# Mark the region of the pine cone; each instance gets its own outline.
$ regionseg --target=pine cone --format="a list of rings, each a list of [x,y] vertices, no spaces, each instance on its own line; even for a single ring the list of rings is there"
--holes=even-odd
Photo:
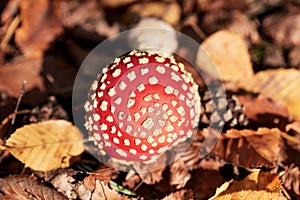
[[[243,107],[235,96],[229,93],[222,92],[220,89],[216,88],[212,91],[200,91],[201,101],[200,127],[205,127],[210,126],[217,129],[225,131],[231,128],[240,128],[248,124],[248,119],[246,115]]]

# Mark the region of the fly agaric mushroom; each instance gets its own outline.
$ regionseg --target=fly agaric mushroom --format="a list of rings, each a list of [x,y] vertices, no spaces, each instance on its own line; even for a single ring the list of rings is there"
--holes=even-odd
[[[200,109],[200,98],[198,92],[198,87],[194,82],[191,74],[186,71],[182,63],[177,63],[173,56],[169,56],[148,51],[143,52],[134,50],[134,51],[115,59],[113,63],[109,64],[92,84],[89,93],[89,98],[85,105],[86,115],[86,129],[88,130],[90,139],[97,145],[101,154],[110,156],[111,159],[120,163],[131,164],[137,161],[144,163],[150,163],[155,161],[159,156],[179,143],[185,141],[193,136],[192,129],[198,126]]]

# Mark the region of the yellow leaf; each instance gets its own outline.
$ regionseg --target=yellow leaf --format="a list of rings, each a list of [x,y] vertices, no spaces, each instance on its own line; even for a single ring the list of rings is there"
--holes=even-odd
[[[264,200],[270,199],[275,200],[286,200],[286,198],[281,195],[280,186],[281,188],[280,174],[273,174],[269,172],[265,172],[259,171],[261,172],[254,172],[250,174],[244,179],[240,181],[235,181],[225,182],[221,187],[217,189],[216,194],[209,200],[228,200],[232,199],[237,200],[249,199]]]
[[[300,103],[299,99],[300,95],[300,71],[295,69],[278,69],[274,70],[270,70],[262,71],[258,73],[254,76],[248,79],[242,80],[238,85],[239,88],[242,88],[255,93],[261,93],[266,96],[270,98],[284,102],[287,107],[290,114],[295,118],[300,119]]]
[[[198,50],[196,64],[205,72],[209,75],[214,78],[218,78],[216,68],[220,74],[222,79],[226,81],[235,81],[242,80],[249,77],[253,76],[252,66],[246,42],[244,41],[240,35],[228,31],[222,30],[215,33],[210,36],[203,42]]]
[[[70,157],[80,155],[84,150],[84,146],[82,143],[82,139],[79,130],[69,122],[65,120],[51,120],[43,122],[27,125],[23,127],[16,130],[6,142],[5,145],[10,153],[22,162],[27,166],[35,170],[44,171],[49,171],[54,169],[68,167],[70,164]]]

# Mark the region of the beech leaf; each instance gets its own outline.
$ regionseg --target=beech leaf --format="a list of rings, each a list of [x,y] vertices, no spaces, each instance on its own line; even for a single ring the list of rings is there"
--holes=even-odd
[[[222,200],[245,199],[252,199],[263,200],[267,199],[282,200],[286,200],[286,198],[282,196],[280,188],[281,186],[281,182],[279,178],[281,176],[278,174],[273,174],[269,172],[265,172],[257,171],[259,172],[254,172],[250,174],[244,179],[240,181],[233,181],[225,182],[221,187],[217,189],[215,196],[211,197],[210,200]]]
[[[221,136],[211,153],[224,159],[238,166],[242,166],[248,168],[255,168],[264,166],[269,167],[275,167],[276,162],[280,161],[282,159],[283,143],[280,132],[278,129],[259,128],[258,131],[250,130],[239,130],[231,129]]]
[[[48,48],[50,42],[52,42],[58,35],[62,33],[63,29],[58,17],[59,15],[59,7],[55,1],[43,0],[38,1],[30,0],[23,0],[20,4],[20,9],[22,25],[16,32],[15,37],[16,44],[20,47],[21,51],[28,57],[38,57],[42,56],[43,52]]]
[[[12,176],[0,179],[0,199],[4,199],[25,200],[39,199],[56,200],[67,200],[67,198],[60,193],[53,189],[48,187],[34,179],[26,175],[14,175],[16,176]]]
[[[252,65],[250,60],[250,56],[248,50],[247,45],[240,35],[228,31],[222,30],[213,34],[206,39],[201,45],[198,50],[197,54],[196,63],[199,68],[214,78],[218,78],[214,68],[218,70],[223,80],[228,81],[235,81],[244,79],[253,75]],[[210,62],[213,61],[214,65]]]
[[[276,100],[280,100],[285,103],[287,107],[290,114],[295,118],[300,119],[300,103],[299,99],[300,91],[300,71],[295,69],[277,69],[275,70],[270,70],[262,71],[258,73],[254,76],[250,78],[242,80],[238,85],[238,87],[252,92],[259,93]]]
[[[84,151],[84,147],[81,141],[80,131],[69,122],[65,120],[50,120],[34,124],[27,125],[23,127],[16,130],[8,139],[5,144],[5,146],[10,153],[22,162],[27,166],[35,170],[42,171],[49,171],[55,169],[67,167],[70,165],[70,158],[73,156],[78,156]]]

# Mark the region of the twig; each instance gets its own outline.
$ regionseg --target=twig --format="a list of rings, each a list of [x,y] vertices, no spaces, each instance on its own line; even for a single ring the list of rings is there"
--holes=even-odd
[[[27,81],[25,80],[24,79],[23,83],[19,96],[17,102],[14,112],[11,122],[11,126],[9,131],[8,133],[8,137],[12,132],[15,121],[18,111],[19,107],[20,104],[25,91]]]
[[[1,50],[6,51],[7,44],[8,44],[15,32],[15,31],[17,28],[20,22],[20,17],[18,16],[16,16],[13,20],[9,26],[5,35],[4,36],[4,37],[1,42],[0,45]]]

